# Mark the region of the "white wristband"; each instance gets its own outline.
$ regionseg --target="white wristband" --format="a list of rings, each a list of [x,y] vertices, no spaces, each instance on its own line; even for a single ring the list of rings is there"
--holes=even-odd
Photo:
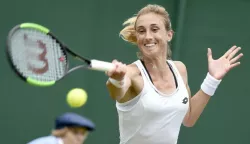
[[[125,84],[125,77],[124,79],[120,81],[110,78],[109,79],[109,80],[112,84],[118,88],[122,88]]]
[[[208,72],[206,77],[201,85],[201,90],[205,93],[210,96],[213,96],[215,92],[221,81],[222,80],[218,80],[213,77],[212,77]]]

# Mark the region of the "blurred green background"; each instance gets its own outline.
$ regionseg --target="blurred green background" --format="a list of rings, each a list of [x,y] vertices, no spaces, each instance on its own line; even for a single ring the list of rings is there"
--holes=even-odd
[[[0,63],[1,67],[1,81],[0,86],[1,92],[0,108],[1,114],[0,119],[1,129],[0,136],[2,144],[18,144],[25,143],[37,137],[48,135],[53,127],[55,116],[68,111],[76,112],[84,115],[92,119],[97,124],[97,131],[91,134],[86,143],[91,144],[103,143],[104,144],[119,144],[119,139],[118,122],[115,102],[111,100],[106,89],[105,84],[107,78],[104,73],[100,72],[86,71],[77,71],[67,77],[55,86],[47,88],[41,88],[35,87],[25,84],[15,76],[8,65],[5,55],[5,41],[9,30],[17,24],[24,22],[33,22],[41,24],[51,29],[51,31],[74,50],[85,56],[103,60],[110,61],[117,59],[125,63],[131,63],[137,59],[136,54],[137,48],[123,41],[118,35],[124,21],[135,13],[147,4],[159,4],[165,7],[170,14],[175,35],[171,45],[173,52],[173,59],[182,61],[187,65],[190,87],[193,95],[198,90],[207,72],[207,58],[206,53],[208,47],[212,48],[214,58],[218,58],[229,48],[233,45],[241,46],[244,56],[241,61],[241,66],[231,71],[223,80],[215,95],[211,100],[196,125],[192,128],[182,127],[179,138],[179,144],[242,144],[250,143],[250,127],[248,123],[250,119],[248,114],[250,97],[250,90],[247,86],[249,82],[249,77],[250,69],[247,64],[249,50],[250,30],[250,0],[148,0],[128,0],[124,1],[118,0],[81,0],[68,1],[58,0],[45,0],[41,1],[31,0],[0,0],[0,15],[1,19],[0,36],[1,41],[0,46],[2,50]],[[89,95],[87,104],[83,107],[78,109],[71,109],[66,103],[66,93],[71,89],[77,87],[84,88]]]

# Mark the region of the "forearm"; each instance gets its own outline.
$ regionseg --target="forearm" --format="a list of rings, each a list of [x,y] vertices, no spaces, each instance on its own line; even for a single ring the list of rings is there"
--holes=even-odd
[[[212,96],[210,96],[206,94],[201,90],[199,90],[190,100],[190,110],[187,123],[186,125],[189,126],[193,126],[196,122],[202,113],[204,109],[208,103],[211,97]]]
[[[220,80],[217,80],[212,77],[209,75],[208,74],[206,78],[203,82],[201,86],[201,88],[195,95],[190,98],[190,106],[189,111],[186,117],[185,116],[184,124],[189,127],[192,127],[196,122],[198,120],[204,109],[208,103],[211,97],[212,96],[213,96],[217,88],[220,83]]]
[[[109,79],[106,84],[107,87],[111,97],[112,97],[112,99],[116,100],[120,101],[119,100],[123,98],[128,91],[129,87],[130,87],[131,83],[129,78],[125,76],[122,84],[116,84],[116,82],[113,82]]]
[[[122,98],[125,94],[126,93],[126,89],[124,88],[119,88],[115,87],[112,83],[109,82],[111,81],[107,81],[106,85],[108,89],[110,95],[113,100],[118,100]]]

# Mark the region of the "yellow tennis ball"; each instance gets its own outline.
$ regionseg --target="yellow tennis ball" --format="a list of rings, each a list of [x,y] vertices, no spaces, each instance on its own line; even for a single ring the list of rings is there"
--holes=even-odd
[[[80,88],[75,88],[71,90],[70,90],[67,95],[67,102],[69,105],[70,106],[73,108],[81,107],[82,106],[86,103],[87,99],[87,95],[86,91]]]

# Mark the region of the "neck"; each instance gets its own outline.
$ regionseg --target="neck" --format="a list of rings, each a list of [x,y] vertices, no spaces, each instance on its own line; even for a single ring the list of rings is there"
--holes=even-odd
[[[166,61],[166,57],[158,57],[154,58],[144,58],[143,60],[146,67],[151,76],[163,79],[167,77],[167,75],[170,70],[168,66]]]

